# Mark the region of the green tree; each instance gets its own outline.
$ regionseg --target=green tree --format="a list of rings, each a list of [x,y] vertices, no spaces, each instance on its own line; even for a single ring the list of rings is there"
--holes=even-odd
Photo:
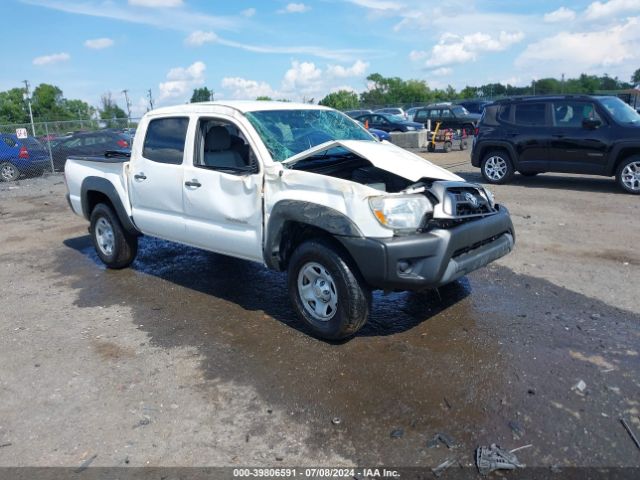
[[[212,101],[213,99],[214,92],[206,87],[199,88],[195,88],[192,95],[190,102],[193,103],[201,102]]]
[[[23,88],[14,88],[7,91],[0,92],[0,123],[25,123],[29,121],[29,116],[26,104],[23,98],[24,90]]]
[[[333,108],[339,110],[349,110],[358,108],[359,104],[359,100],[358,95],[354,92],[346,90],[338,90],[340,91],[333,92],[325,96],[319,103],[321,105]]]
[[[430,89],[425,81],[412,79],[408,80],[404,80],[398,77],[384,77],[378,73],[372,73],[367,78],[371,87],[366,91],[361,93],[360,97],[363,104],[371,106],[392,104],[395,105],[429,102],[438,96],[446,97],[446,92],[442,91],[435,92]]]
[[[126,119],[127,115],[125,111],[119,107],[115,101],[113,100],[111,92],[106,92],[101,97],[100,118],[107,121],[106,123],[109,128],[114,128],[122,125],[122,122],[117,122],[116,119]]]
[[[633,74],[631,78],[631,83],[635,86],[640,85],[640,68],[639,67]]]
[[[268,96],[258,96],[256,99],[256,101],[272,101],[272,98]]]

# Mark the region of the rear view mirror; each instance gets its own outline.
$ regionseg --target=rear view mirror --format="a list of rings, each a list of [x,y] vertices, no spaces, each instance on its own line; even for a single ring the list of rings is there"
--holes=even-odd
[[[599,127],[602,123],[600,120],[596,119],[584,119],[582,123],[584,129],[595,129]]]

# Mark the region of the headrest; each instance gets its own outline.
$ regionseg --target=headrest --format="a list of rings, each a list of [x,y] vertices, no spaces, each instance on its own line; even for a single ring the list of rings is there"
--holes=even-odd
[[[228,131],[225,127],[221,126],[213,126],[207,133],[205,138],[204,151],[217,151],[228,150],[231,145],[231,140],[230,135]]]

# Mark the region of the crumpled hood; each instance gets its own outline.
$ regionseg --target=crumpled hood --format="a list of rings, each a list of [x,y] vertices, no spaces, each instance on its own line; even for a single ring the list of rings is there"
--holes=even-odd
[[[464,181],[462,178],[445,169],[435,165],[419,156],[388,142],[380,142],[356,140],[337,140],[323,143],[286,159],[281,163],[291,165],[306,158],[335,147],[342,147],[369,161],[376,167],[415,182],[423,178],[428,178],[440,180]]]

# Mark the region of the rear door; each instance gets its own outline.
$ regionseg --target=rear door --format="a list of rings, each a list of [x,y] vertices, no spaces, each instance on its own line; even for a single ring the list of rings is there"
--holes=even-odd
[[[506,134],[515,147],[518,159],[516,169],[529,172],[542,172],[548,170],[548,156],[550,128],[551,124],[550,117],[550,104],[545,102],[524,102],[511,105],[511,122],[507,124]]]
[[[594,103],[582,100],[564,100],[553,102],[552,110],[553,124],[551,132],[549,155],[549,170],[558,172],[596,174],[603,174],[606,167],[607,138],[610,134],[610,126],[598,113]],[[583,124],[584,120],[597,120],[601,122],[598,126]]]
[[[176,117],[153,118],[148,124],[142,150],[134,153],[135,157],[131,163],[129,176],[130,182],[130,195],[134,222],[144,234],[186,243],[185,226],[183,215],[183,164],[185,156],[185,144],[189,122],[189,117]]]

